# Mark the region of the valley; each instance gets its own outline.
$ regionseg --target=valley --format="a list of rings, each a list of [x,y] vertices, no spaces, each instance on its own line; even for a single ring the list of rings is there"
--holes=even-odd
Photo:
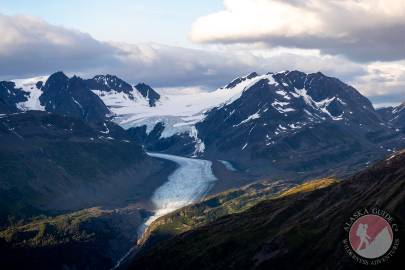
[[[366,170],[376,162],[405,148],[404,104],[391,108],[375,109],[369,100],[352,87],[335,78],[319,73],[306,73],[299,71],[285,71],[260,75],[254,72],[237,78],[221,88],[208,92],[173,94],[161,92],[143,83],[132,85],[113,75],[97,75],[87,80],[77,76],[69,77],[61,72],[37,78],[0,82],[0,170],[0,247],[2,268],[15,269],[34,267],[44,269],[126,269],[149,262],[149,256],[172,241],[227,219],[236,219],[249,213],[261,205],[324,191],[340,186],[358,172]],[[46,254],[52,254],[52,259],[42,260]],[[163,266],[153,262],[157,269]]]

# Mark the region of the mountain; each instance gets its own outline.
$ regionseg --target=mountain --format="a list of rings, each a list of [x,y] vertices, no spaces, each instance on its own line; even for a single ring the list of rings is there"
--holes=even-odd
[[[282,196],[262,202],[241,213],[229,215],[163,242],[143,253],[139,253],[128,269],[219,269],[363,269],[363,267],[346,253],[343,242],[348,233],[344,230],[346,222],[353,213],[366,207],[376,207],[389,212],[401,229],[405,226],[405,156],[405,152],[401,151],[343,181],[325,188],[307,192],[291,192]],[[379,269],[388,269],[400,265],[405,246],[400,245],[393,257],[374,268]],[[405,240],[401,233],[400,244]]]
[[[356,165],[365,164],[385,155],[387,151],[400,148],[403,144],[398,133],[384,122],[375,110],[368,99],[361,95],[358,91],[335,78],[326,76],[321,73],[307,74],[297,71],[254,76],[249,87],[244,90],[241,97],[232,102],[208,111],[204,120],[196,124],[199,137],[205,146],[204,157],[227,160],[242,167],[274,177],[279,177],[287,172],[294,172],[291,176],[296,178],[300,174],[307,177],[326,176],[331,174],[352,172],[356,170]],[[348,159],[352,164],[346,164]]]
[[[110,109],[112,111],[117,115],[121,115],[123,113],[118,109],[122,108],[127,110],[134,106],[147,104],[147,106],[154,107],[160,98],[160,95],[148,85],[141,83],[134,86],[131,85],[119,78],[112,75],[99,75],[86,81],[90,89],[99,96]]]
[[[329,77],[319,72],[308,74],[298,71],[286,71],[261,75],[254,72],[235,79],[227,85],[212,92],[200,92],[160,94],[144,83],[132,85],[113,75],[98,75],[90,79],[82,79],[76,76],[69,78],[60,71],[47,78],[2,82],[0,109],[6,112],[24,111],[33,109],[44,110],[81,119],[88,122],[100,122],[111,120],[127,130],[132,139],[143,145],[150,151],[162,152],[216,160],[225,160],[253,179],[268,177],[275,179],[293,178],[299,180],[331,175],[346,176],[397,149],[404,147],[405,137],[402,131],[404,122],[401,106],[386,113],[375,110],[369,100],[352,87],[335,78]]]
[[[157,102],[160,98],[160,95],[149,86],[144,83],[140,83],[135,86],[135,87],[141,94],[144,98],[146,98],[149,102],[150,107],[152,107],[156,106],[156,100]]]
[[[379,108],[377,111],[380,115],[388,124],[389,125],[396,129],[397,132],[405,133],[405,102],[403,102],[403,103],[395,107],[393,107]]]
[[[131,137],[149,150],[216,160],[225,160],[253,179],[268,177],[275,179],[293,178],[299,180],[331,175],[346,176],[405,145],[405,135],[402,131],[404,123],[401,106],[386,113],[375,110],[369,100],[352,87],[335,78],[327,76],[319,72],[308,74],[298,71],[285,71],[260,75],[255,72],[235,79],[227,85],[212,92],[200,92],[159,94],[144,82],[133,86],[113,75],[100,75],[85,80],[78,77],[69,78],[60,71],[39,81],[33,79],[2,83],[4,89],[0,101],[0,109],[9,112],[33,109],[44,110],[81,119],[88,122],[111,120],[127,130]]]
[[[261,75],[254,73],[235,79],[224,87],[212,92],[195,93],[178,96],[174,95],[163,96],[156,107],[134,113],[121,123],[126,126],[137,140],[150,150],[205,158],[225,160],[256,178],[260,177],[305,179],[331,175],[346,176],[393,151],[404,147],[404,135],[398,132],[398,127],[405,121],[399,120],[391,125],[373,107],[369,100],[352,87],[335,78],[319,73],[308,74],[298,71],[286,71]]]
[[[121,113],[120,108],[124,107],[128,110],[128,106],[136,104],[148,104],[148,106],[154,106],[160,97],[151,87],[145,84],[140,84],[132,86],[118,77],[111,75],[98,75],[90,79],[85,79],[75,76],[69,78],[62,72],[57,72],[47,77],[42,77],[10,81],[4,81],[0,82],[0,113],[9,113],[33,110],[37,110],[50,112],[81,119],[87,122],[101,122],[111,118],[115,112]]]
[[[26,95],[22,90],[18,89],[15,88],[15,84],[13,82],[1,81],[0,84],[0,113],[5,114],[10,113],[14,113],[19,111],[19,107],[22,102],[27,101]]]

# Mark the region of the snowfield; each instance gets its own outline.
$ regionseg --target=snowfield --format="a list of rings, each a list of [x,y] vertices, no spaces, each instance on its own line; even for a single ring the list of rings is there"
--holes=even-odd
[[[205,117],[204,113],[213,108],[222,106],[231,103],[239,98],[245,90],[260,80],[265,78],[274,81],[271,75],[264,75],[245,80],[230,88],[220,88],[211,92],[184,92],[180,95],[175,93],[170,94],[157,91],[161,96],[155,107],[149,107],[146,101],[141,97],[137,97],[132,101],[120,94],[112,94],[101,95],[101,91],[94,91],[106,104],[116,116],[115,121],[125,128],[147,125],[147,132],[151,131],[158,121],[165,123],[165,130],[161,137],[168,137],[180,133],[189,133],[193,138],[192,129],[197,122],[202,121]]]
[[[40,104],[40,102],[39,98],[42,94],[42,91],[36,87],[37,82],[42,81],[44,84],[48,78],[48,76],[39,76],[41,77],[37,77],[26,79],[20,79],[14,80],[14,82],[16,86],[16,88],[20,88],[25,92],[27,92],[27,96],[26,96],[28,100],[17,104],[17,108],[18,108],[23,111],[32,110],[36,110],[45,111],[45,107]]]
[[[248,91],[261,80],[266,80],[269,85],[279,85],[274,76],[283,72],[260,75],[253,73],[235,79],[226,86],[211,92],[205,91],[195,91],[195,89],[172,89],[171,91],[163,89],[155,91],[161,96],[151,107],[148,98],[143,96],[136,87],[132,85],[132,91],[123,91],[112,88],[108,90],[90,89],[93,93],[100,97],[110,111],[114,122],[126,129],[133,127],[146,126],[146,133],[149,134],[158,123],[163,123],[164,127],[159,138],[168,138],[177,134],[186,134],[194,141],[195,149],[191,156],[196,157],[205,152],[206,145],[196,128],[197,123],[204,121],[208,111],[214,108],[221,108],[232,103],[240,98],[244,91]],[[308,93],[307,89],[298,89],[294,87],[294,91],[287,90],[279,87],[276,91],[277,96],[270,105],[264,106],[238,123],[234,123],[233,127],[238,127],[254,121],[262,117],[267,110],[272,107],[285,116],[296,111],[294,105],[297,99],[302,99],[308,107],[304,110],[309,122],[317,120],[323,121],[329,119],[340,121],[345,119],[344,111],[341,115],[332,115],[329,109],[331,103],[337,101],[346,106],[348,105],[338,97],[331,97],[318,101],[314,100]],[[21,87],[26,93],[27,101],[18,103],[17,107],[22,110],[45,110],[38,98],[43,92],[35,86],[38,80],[46,81],[47,77],[34,78],[14,81],[17,87]],[[305,124],[292,123],[275,131],[275,135],[291,129],[298,129]],[[281,82],[281,87],[287,87],[289,83]],[[234,109],[228,117],[235,113]]]

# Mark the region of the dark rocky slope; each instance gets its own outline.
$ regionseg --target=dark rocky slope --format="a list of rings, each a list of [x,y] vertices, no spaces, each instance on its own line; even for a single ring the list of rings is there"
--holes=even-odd
[[[173,164],[148,157],[142,147],[132,141],[124,130],[113,122],[86,123],[81,120],[46,112],[31,111],[23,113],[18,113],[0,116],[0,269],[110,269],[115,263],[132,245],[136,239],[137,229],[144,217],[144,212],[151,207],[148,201],[155,189],[167,180],[167,176],[174,168]],[[96,206],[102,207],[80,211],[81,209]]]
[[[388,124],[389,125],[394,128],[399,132],[405,133],[405,102],[403,102],[403,103],[395,107],[391,107],[381,108],[376,111],[380,114],[380,115]]]

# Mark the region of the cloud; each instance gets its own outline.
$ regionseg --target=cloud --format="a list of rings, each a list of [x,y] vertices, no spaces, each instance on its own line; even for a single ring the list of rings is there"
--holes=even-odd
[[[93,39],[90,35],[80,32],[49,24],[42,20],[34,17],[24,16],[6,16],[0,14],[0,31],[1,35],[0,44],[0,59],[2,63],[0,66],[0,73],[2,77],[12,77],[18,75],[27,75],[40,72],[47,73],[62,69],[68,69],[70,70],[94,67],[103,61],[111,61],[111,55],[117,50],[105,43]]]
[[[230,54],[155,44],[123,44],[103,42],[95,39],[88,34],[58,26],[52,25],[38,18],[27,16],[8,16],[0,14],[0,31],[2,35],[0,41],[0,79],[22,78],[31,76],[44,75],[60,70],[85,76],[90,76],[102,73],[112,73],[132,82],[143,81],[157,87],[166,87],[199,85],[212,86],[225,83],[237,75],[247,73],[253,68],[256,58],[248,55],[242,58],[234,54]]]
[[[215,86],[223,83],[232,78],[237,74],[243,74],[249,72],[253,68],[257,58],[249,54],[242,58],[233,53],[222,53],[214,51],[208,51],[156,44],[113,44],[120,50],[116,57],[120,63],[112,69],[125,78],[131,78],[132,80],[149,82],[158,87],[192,86],[193,85]]]
[[[367,69],[365,74],[353,78],[351,82],[354,86],[361,90],[363,94],[367,95],[374,103],[387,103],[396,104],[405,101],[405,61],[387,62],[377,62],[367,65]]]
[[[285,47],[311,49],[318,49],[325,54],[344,55],[354,60],[363,62],[374,61],[388,61],[405,59],[405,42],[403,38],[405,34],[405,0],[311,0],[307,1],[293,0],[224,0],[224,10],[200,18],[192,25],[191,39],[196,42],[205,43],[249,43],[262,42],[272,47],[280,46]]]
[[[226,84],[236,77],[253,72],[263,73],[297,69],[308,73],[321,71],[328,75],[337,77],[346,82],[355,85],[362,93],[386,102],[405,98],[401,92],[405,87],[405,61],[397,61],[392,63],[378,62],[363,64],[351,61],[347,58],[337,55],[326,55],[317,49],[296,49],[278,47],[269,49],[265,43],[230,45],[210,45],[206,50],[202,50],[155,44],[131,44],[102,42],[85,33],[50,24],[40,19],[26,16],[5,16],[0,14],[0,30],[2,34],[0,41],[0,79],[26,78],[32,76],[47,75],[61,69],[71,75],[76,74],[87,78],[99,74],[114,74],[132,83],[145,82],[156,88],[164,88],[167,92],[177,88],[181,91],[213,90]]]

